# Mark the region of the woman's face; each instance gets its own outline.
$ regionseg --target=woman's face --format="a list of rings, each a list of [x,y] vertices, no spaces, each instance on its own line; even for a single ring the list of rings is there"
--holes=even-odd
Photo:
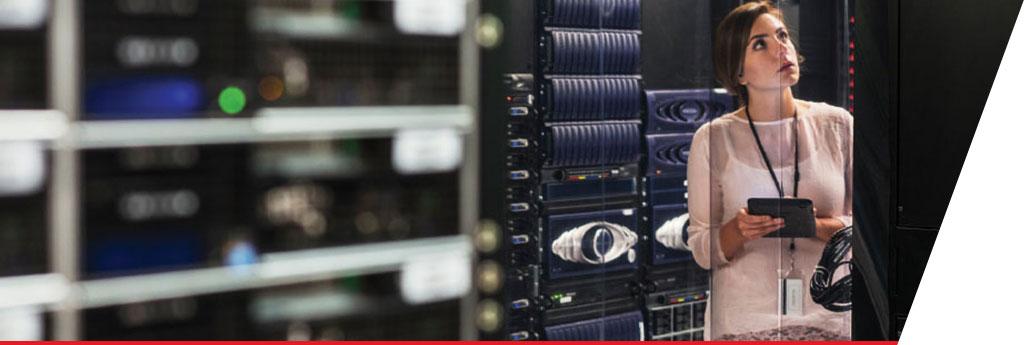
[[[762,91],[789,87],[797,83],[800,74],[796,49],[790,39],[788,30],[778,18],[771,14],[763,14],[754,21],[747,43],[742,75],[739,79],[741,84],[746,85],[749,91]]]

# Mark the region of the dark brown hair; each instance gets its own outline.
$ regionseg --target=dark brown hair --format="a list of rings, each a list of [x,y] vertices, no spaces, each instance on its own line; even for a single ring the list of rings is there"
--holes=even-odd
[[[713,45],[713,58],[716,78],[720,84],[732,94],[739,96],[740,103],[745,105],[748,100],[748,94],[745,86],[738,83],[745,57],[747,42],[753,25],[757,18],[764,14],[772,14],[785,24],[781,11],[769,1],[752,1],[739,6],[730,12],[720,23],[717,28]]]

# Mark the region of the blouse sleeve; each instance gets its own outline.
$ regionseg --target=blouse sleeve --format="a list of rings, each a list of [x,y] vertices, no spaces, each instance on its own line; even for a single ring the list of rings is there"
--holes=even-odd
[[[710,161],[709,140],[710,124],[705,124],[695,134],[692,142],[687,171],[688,191],[689,224],[688,231],[689,238],[687,244],[691,249],[696,262],[703,268],[707,269],[729,263],[722,250],[716,232],[713,236],[711,231],[716,231],[720,228],[722,215],[722,190],[720,185],[711,170],[712,166]]]
[[[853,186],[853,134],[854,130],[853,125],[853,116],[844,111],[843,116],[848,121],[844,121],[845,127],[842,132],[842,141],[844,156],[844,170],[845,192],[843,209],[839,219],[845,226],[852,226],[852,221],[853,195],[854,191]]]

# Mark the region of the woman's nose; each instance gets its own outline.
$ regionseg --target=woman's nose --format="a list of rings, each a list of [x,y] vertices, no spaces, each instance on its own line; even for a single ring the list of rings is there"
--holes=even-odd
[[[775,55],[779,58],[785,60],[787,57],[789,53],[789,47],[785,42],[779,41],[777,38],[774,45],[776,48]]]

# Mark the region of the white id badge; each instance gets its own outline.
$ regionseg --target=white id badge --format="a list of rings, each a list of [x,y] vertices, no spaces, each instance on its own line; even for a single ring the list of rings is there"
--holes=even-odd
[[[782,315],[789,315],[798,316],[803,315],[803,303],[805,291],[804,286],[804,281],[798,270],[792,270],[779,280],[779,313]]]

